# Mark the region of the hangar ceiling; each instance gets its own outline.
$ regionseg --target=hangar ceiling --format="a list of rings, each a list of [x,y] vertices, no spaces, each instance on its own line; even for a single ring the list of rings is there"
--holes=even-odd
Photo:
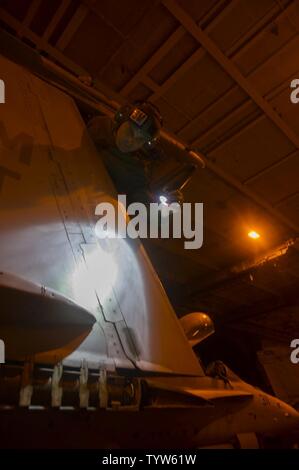
[[[91,75],[94,80],[94,86],[119,101],[142,99],[153,101],[163,114],[165,128],[180,139],[203,154],[208,163],[205,169],[199,168],[184,192],[186,201],[204,203],[204,244],[200,250],[185,250],[180,240],[158,240],[145,244],[179,314],[196,309],[209,310],[220,324],[229,324],[275,340],[289,341],[299,329],[299,245],[297,240],[299,226],[299,108],[290,101],[290,83],[293,78],[299,78],[299,2],[287,0],[142,0],[128,0],[121,2],[114,0],[1,0],[0,5],[0,25],[52,60],[77,75]],[[262,237],[256,242],[248,238],[247,231],[256,229]],[[171,154],[176,151],[166,145],[165,152]]]

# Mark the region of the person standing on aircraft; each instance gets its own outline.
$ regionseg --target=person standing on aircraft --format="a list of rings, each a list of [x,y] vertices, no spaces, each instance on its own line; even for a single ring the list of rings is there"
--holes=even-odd
[[[148,198],[148,194],[150,190],[150,185],[152,166],[157,157],[158,152],[155,146],[162,126],[162,118],[157,107],[148,102],[137,102],[131,105],[127,105],[122,107],[117,111],[113,120],[106,116],[98,116],[91,119],[87,125],[88,130],[97,148],[101,153],[104,163],[120,194],[126,194],[135,201],[145,202]]]

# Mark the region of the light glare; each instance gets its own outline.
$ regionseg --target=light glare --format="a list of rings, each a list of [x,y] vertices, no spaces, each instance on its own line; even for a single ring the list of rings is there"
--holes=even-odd
[[[251,230],[253,231],[248,232],[248,237],[252,238],[253,239],[258,239],[260,238],[260,234],[255,231]]]

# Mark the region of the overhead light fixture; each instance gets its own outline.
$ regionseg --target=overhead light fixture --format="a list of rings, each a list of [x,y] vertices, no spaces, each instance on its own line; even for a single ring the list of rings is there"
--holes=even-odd
[[[253,230],[252,230],[248,232],[248,237],[254,239],[255,239],[255,240],[260,238],[260,234],[257,232]]]

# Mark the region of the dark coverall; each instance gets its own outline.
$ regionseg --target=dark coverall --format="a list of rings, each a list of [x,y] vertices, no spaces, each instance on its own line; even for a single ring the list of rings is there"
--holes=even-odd
[[[114,132],[114,123],[109,117],[103,116],[99,116],[91,119],[87,125],[89,133],[93,140],[114,183],[119,194],[126,194],[128,197],[128,202],[147,202],[148,194],[150,175],[149,164],[147,164],[144,153],[140,150],[135,152],[125,153],[121,152],[116,146]]]

